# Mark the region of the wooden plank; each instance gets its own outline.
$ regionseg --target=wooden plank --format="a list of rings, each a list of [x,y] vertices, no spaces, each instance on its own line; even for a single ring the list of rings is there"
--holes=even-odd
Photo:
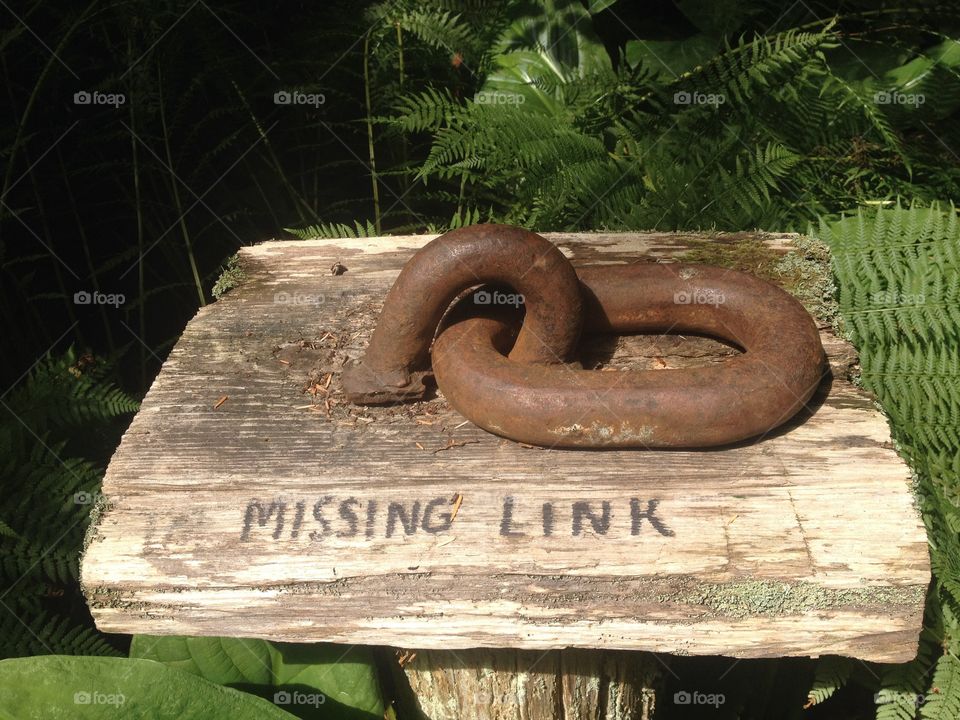
[[[422,648],[514,647],[529,648],[587,647],[749,657],[839,654],[886,662],[904,662],[915,655],[929,573],[926,538],[909,485],[909,471],[892,448],[886,420],[846,375],[857,357],[848,344],[821,330],[834,372],[808,411],[759,442],[711,451],[578,451],[529,448],[492,436],[466,422],[440,398],[381,409],[346,405],[340,392],[339,371],[345,359],[361,356],[387,290],[406,259],[433,236],[401,237],[265,243],[240,252],[246,279],[218,302],[199,311],[170,355],[107,469],[101,506],[83,561],[83,581],[97,625],[109,632],[249,636],[288,640],[386,644]],[[596,341],[583,352],[590,366],[674,367],[721,360],[726,350],[713,341],[667,337]],[[700,235],[633,234],[549,235],[576,264],[671,259],[688,250]],[[781,253],[790,247],[790,235],[762,236],[767,245]],[[349,272],[335,277],[328,270],[338,260]]]

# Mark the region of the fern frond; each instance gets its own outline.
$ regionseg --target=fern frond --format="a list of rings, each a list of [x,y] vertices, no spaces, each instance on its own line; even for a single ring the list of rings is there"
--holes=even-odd
[[[101,656],[124,656],[122,652],[112,646],[94,629],[80,625],[68,618],[42,612],[19,615],[15,615],[11,609],[0,607],[0,658],[6,658],[53,654]]]
[[[36,366],[24,382],[13,391],[6,402],[14,413],[34,433],[41,433],[52,427],[75,427],[90,423],[107,421],[122,415],[135,412],[140,404],[123,391],[104,381],[102,372],[97,369],[97,361],[89,356],[79,357],[71,347],[61,358],[48,356]]]
[[[303,240],[318,238],[328,238],[332,239],[345,238],[377,237],[375,226],[369,221],[363,224],[356,220],[353,227],[340,223],[324,223],[312,225],[302,228],[283,228],[288,232]]]
[[[849,658],[837,656],[824,656],[818,661],[812,686],[808,693],[807,707],[823,703],[835,694],[835,692],[846,684],[850,677],[855,661]]]
[[[947,652],[938,660],[930,688],[920,709],[921,717],[927,720],[954,720],[960,716],[960,660],[951,652]]]
[[[910,161],[903,148],[901,140],[889,119],[880,108],[873,93],[869,90],[865,91],[856,88],[842,78],[836,75],[831,75],[829,79],[829,87],[840,91],[844,97],[839,106],[843,108],[846,103],[850,103],[860,111],[887,146],[895,151],[908,170],[910,169]]]
[[[752,40],[741,38],[736,46],[728,45],[725,52],[720,53],[707,63],[682,76],[666,87],[666,93],[671,95],[684,92],[722,95],[726,101],[744,104],[757,92],[766,92],[810,64],[823,62],[822,50],[830,45],[831,33],[827,30],[816,33],[799,32],[794,29],[772,36],[758,36]]]
[[[929,637],[921,639],[920,648],[917,658],[910,662],[890,667],[881,674],[879,691],[874,695],[877,706],[876,720],[914,720],[919,699],[923,697],[926,688],[933,655],[933,643]]]
[[[434,132],[444,125],[450,124],[463,109],[463,104],[454,98],[449,89],[438,90],[431,87],[417,94],[402,95],[395,105],[393,117],[386,119],[387,123],[404,132],[413,133],[428,131]]]
[[[471,45],[471,32],[469,27],[462,23],[460,14],[449,11],[438,11],[437,9],[421,6],[407,11],[398,16],[397,21],[401,28],[414,35],[426,44],[446,50],[452,54],[462,50]]]

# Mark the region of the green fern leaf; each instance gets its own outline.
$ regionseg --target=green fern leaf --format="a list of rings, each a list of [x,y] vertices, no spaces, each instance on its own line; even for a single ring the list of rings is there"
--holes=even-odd
[[[825,656],[818,661],[812,686],[808,693],[807,707],[821,704],[834,695],[836,691],[845,685],[850,677],[854,663],[853,659],[837,656]]]

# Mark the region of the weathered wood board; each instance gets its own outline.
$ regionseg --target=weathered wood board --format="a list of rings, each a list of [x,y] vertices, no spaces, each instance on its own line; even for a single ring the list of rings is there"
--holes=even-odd
[[[386,408],[354,408],[343,401],[338,374],[345,359],[362,354],[389,286],[407,258],[433,236],[266,243],[240,251],[245,280],[190,321],[106,470],[101,508],[88,540],[81,574],[92,611],[101,630],[129,633],[251,636],[287,640],[386,644],[417,648],[606,648],[749,657],[836,654],[892,663],[915,656],[929,571],[926,536],[914,504],[907,467],[893,450],[886,420],[846,375],[856,360],[852,347],[822,330],[833,371],[808,411],[760,441],[709,451],[581,451],[529,448],[488,434],[462,419],[442,398]],[[590,366],[671,367],[718,361],[731,350],[709,340],[666,336],[597,341],[583,351]],[[697,236],[661,234],[551,235],[575,264],[667,260],[688,249]],[[766,236],[768,246],[785,252],[790,236]],[[342,276],[329,273],[336,260],[349,268]]]

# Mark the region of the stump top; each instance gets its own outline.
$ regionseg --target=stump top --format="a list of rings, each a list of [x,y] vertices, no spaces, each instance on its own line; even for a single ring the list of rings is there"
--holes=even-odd
[[[833,370],[809,410],[759,442],[706,451],[572,451],[525,447],[483,432],[456,414],[442,398],[384,408],[356,408],[343,401],[338,376],[344,360],[361,356],[391,283],[408,257],[433,235],[266,243],[240,251],[243,282],[191,320],[146,397],[108,468],[83,563],[83,582],[95,618],[102,631],[132,633],[251,636],[283,640],[385,644],[425,648],[577,646],[752,657],[839,654],[892,663],[915,655],[929,573],[926,536],[910,491],[908,469],[892,448],[887,423],[866,394],[847,379],[856,354],[824,326],[821,333]],[[678,367],[719,361],[733,351],[707,339],[665,336],[610,339],[583,348],[590,366]],[[670,260],[704,239],[695,234],[548,234],[576,264]],[[759,236],[771,251],[787,252],[792,236]],[[756,236],[742,234],[713,240],[730,244]],[[343,275],[329,273],[338,260],[349,269]]]

